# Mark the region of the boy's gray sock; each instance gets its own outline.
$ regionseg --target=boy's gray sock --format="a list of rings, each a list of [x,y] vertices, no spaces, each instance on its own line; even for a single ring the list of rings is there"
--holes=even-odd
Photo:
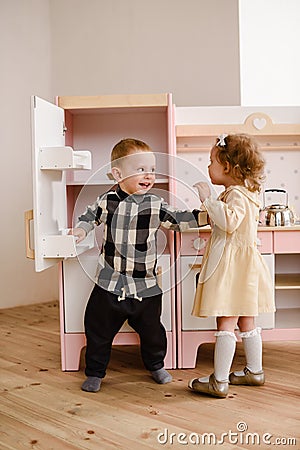
[[[100,389],[102,378],[92,376],[88,376],[81,386],[81,388],[83,391],[92,392],[98,392]]]
[[[150,371],[151,374],[153,379],[159,384],[164,384],[168,383],[172,381],[172,376],[163,368],[162,368],[155,371]]]

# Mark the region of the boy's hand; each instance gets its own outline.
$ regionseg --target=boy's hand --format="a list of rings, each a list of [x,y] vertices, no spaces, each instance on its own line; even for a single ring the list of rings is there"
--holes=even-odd
[[[86,231],[81,228],[74,228],[70,230],[68,234],[72,235],[76,238],[76,244],[77,244],[84,240],[86,236]]]
[[[198,191],[198,192],[201,202],[204,202],[211,194],[210,188],[207,182],[199,182],[195,184],[194,183],[193,187],[196,187]]]

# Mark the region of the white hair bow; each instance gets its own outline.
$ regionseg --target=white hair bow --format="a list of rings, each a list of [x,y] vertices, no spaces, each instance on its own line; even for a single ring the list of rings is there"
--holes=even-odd
[[[218,136],[218,140],[216,144],[216,146],[218,146],[225,147],[226,145],[225,138],[229,135],[225,134],[220,134],[222,135]]]

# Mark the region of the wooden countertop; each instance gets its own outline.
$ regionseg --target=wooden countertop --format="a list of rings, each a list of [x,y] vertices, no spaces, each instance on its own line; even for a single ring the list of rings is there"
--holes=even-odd
[[[300,225],[294,225],[290,226],[275,226],[277,227],[269,226],[259,226],[258,229],[259,232],[263,231],[300,231]],[[194,228],[190,228],[184,231],[182,231],[182,233],[186,233],[205,232],[210,232],[212,227],[208,226],[203,226],[205,227]]]
[[[258,227],[258,231],[300,231],[300,225],[292,225],[290,226],[275,226],[277,227],[271,226],[260,226]]]

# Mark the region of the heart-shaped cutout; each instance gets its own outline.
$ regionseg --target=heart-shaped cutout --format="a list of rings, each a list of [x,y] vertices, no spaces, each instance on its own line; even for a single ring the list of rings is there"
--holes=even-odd
[[[257,130],[261,130],[266,126],[266,122],[267,123],[265,118],[255,118],[253,121],[253,125]]]

